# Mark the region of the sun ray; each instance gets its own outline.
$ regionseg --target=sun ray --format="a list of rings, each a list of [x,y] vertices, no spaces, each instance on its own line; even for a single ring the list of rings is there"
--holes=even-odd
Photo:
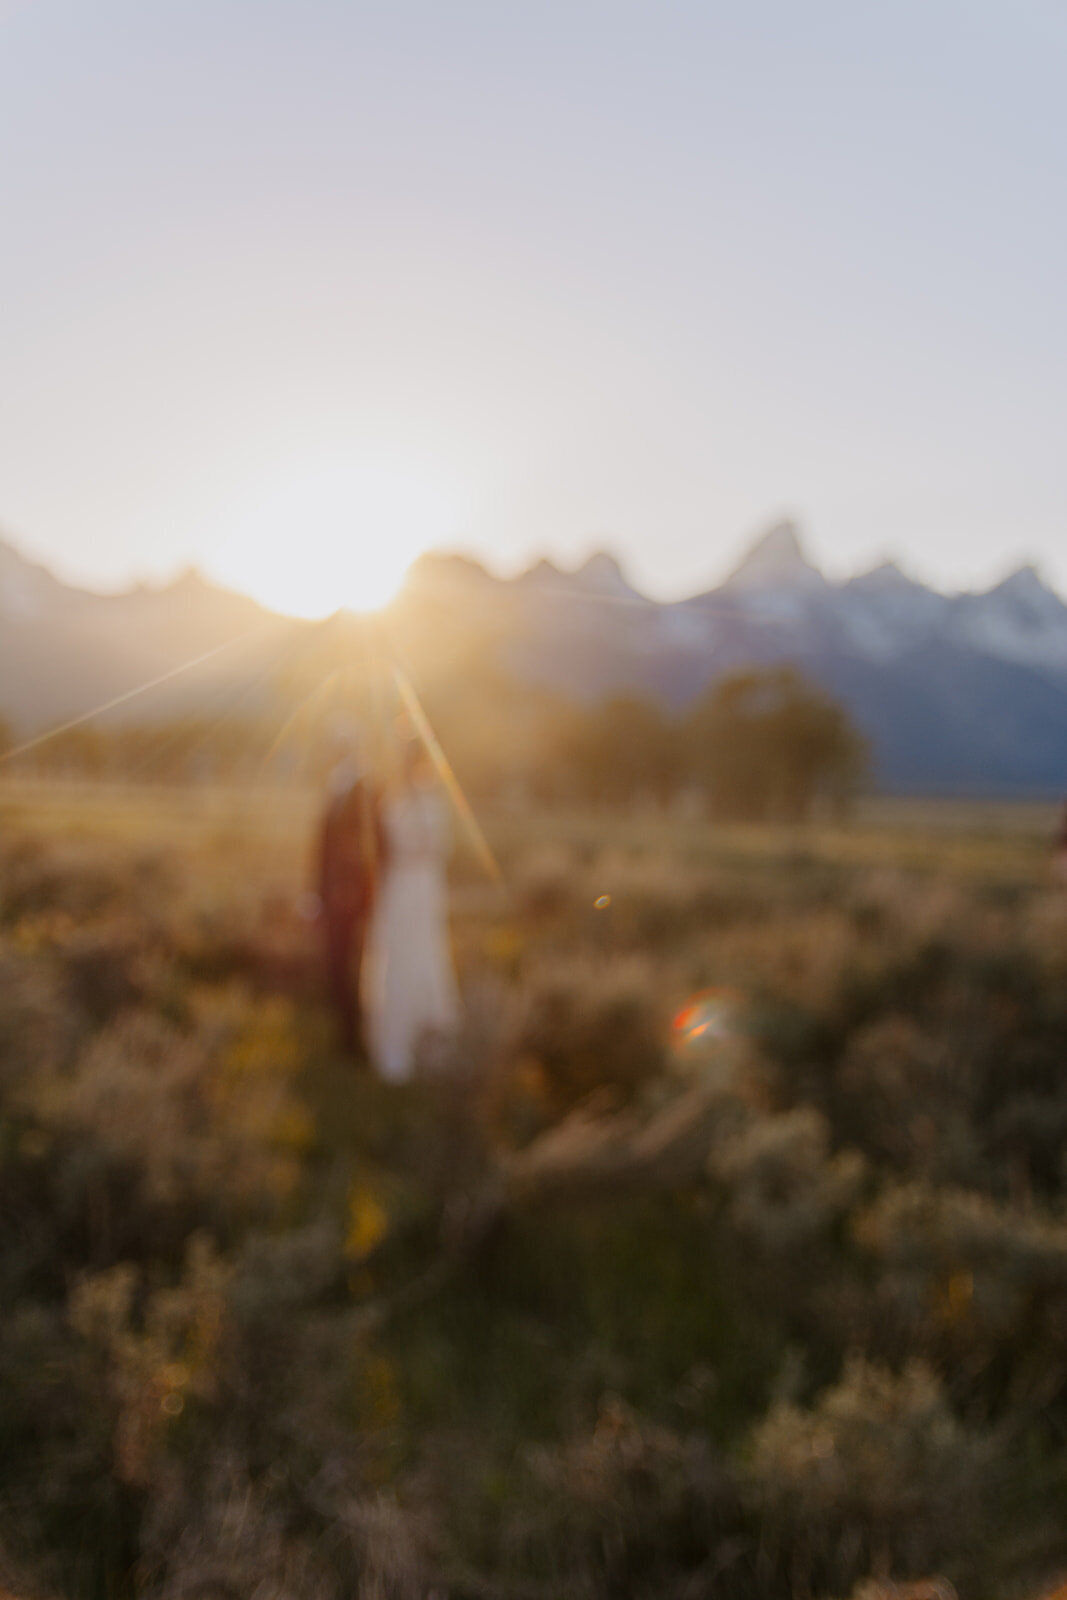
[[[502,873],[483,831],[423,708],[414,688],[404,670],[394,661],[392,665],[392,672],[398,692],[466,830],[474,851],[492,880],[499,884],[503,883]]]
[[[193,754],[222,726],[236,715],[237,709],[257,690],[263,686],[277,669],[282,659],[292,659],[300,639],[291,639],[285,649],[274,656],[242,682],[218,685],[210,696],[210,707],[218,712],[201,729],[188,748],[187,755]],[[184,730],[180,727],[172,730],[165,725],[161,730],[161,738],[139,763],[125,772],[126,779],[136,778],[180,742]]]
[[[326,695],[339,679],[339,669],[335,669],[316,684],[285,719],[265,753],[259,766],[259,774],[262,775],[270,761],[281,748],[288,735],[296,725],[299,719],[317,700]]]
[[[89,710],[19,744],[0,755],[0,764],[9,762],[76,728],[81,726],[173,679],[257,634],[261,634],[275,622],[271,619],[186,661],[100,704]]]

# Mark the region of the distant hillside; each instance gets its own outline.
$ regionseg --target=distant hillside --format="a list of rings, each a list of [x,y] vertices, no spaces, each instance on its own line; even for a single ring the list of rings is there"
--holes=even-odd
[[[420,677],[448,672],[458,659],[495,662],[522,681],[586,702],[617,692],[638,692],[680,710],[720,674],[750,664],[790,660],[845,703],[873,742],[878,780],[887,788],[920,792],[1010,794],[1067,792],[1067,605],[1027,566],[984,594],[943,595],[917,582],[889,563],[846,583],[832,583],[807,559],[795,526],[781,522],[759,538],[733,574],[718,588],[679,602],[658,604],[633,589],[610,554],[600,553],[572,573],[543,561],[515,580],[499,580],[465,557],[432,554],[416,563],[388,624],[394,644]],[[217,654],[113,714],[146,720],[182,709],[256,706],[295,648],[317,637],[315,626],[272,615],[246,597],[219,589],[194,572],[167,585],[102,596],[66,585],[0,541],[0,711],[27,733],[86,711],[209,651]]]
[[[217,588],[192,570],[171,584],[159,587],[139,586],[123,593],[100,594],[63,584],[44,567],[28,560],[6,542],[0,540],[0,712],[23,733],[31,733],[105,703],[212,651],[210,658],[138,700],[137,716],[149,719],[255,691],[256,682],[267,680],[281,641],[299,625],[271,614],[247,597]]]

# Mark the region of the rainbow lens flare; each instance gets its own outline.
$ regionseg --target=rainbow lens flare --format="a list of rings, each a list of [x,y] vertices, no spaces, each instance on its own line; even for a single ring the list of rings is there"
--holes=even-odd
[[[671,1030],[673,1047],[679,1054],[692,1054],[722,1045],[737,1036],[740,1030],[740,1015],[742,1008],[742,998],[737,991],[724,988],[712,988],[694,995],[674,1017]]]

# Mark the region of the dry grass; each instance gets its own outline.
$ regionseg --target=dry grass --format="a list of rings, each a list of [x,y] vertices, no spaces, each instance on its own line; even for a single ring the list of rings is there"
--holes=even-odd
[[[911,1593],[1026,1594],[1067,1563],[1061,1512],[1067,1481],[1067,1171],[1067,900],[1046,880],[1049,812],[1031,807],[873,804],[845,829],[720,829],[666,816],[503,812],[485,818],[504,888],[461,852],[454,865],[454,940],[469,1013],[452,1074],[398,1091],[358,1077],[334,1052],[300,894],[306,888],[315,797],[281,791],[127,791],[6,784],[0,791],[0,1298],[0,1540],[25,1590],[82,1597],[543,1595],[732,1597]],[[672,1029],[671,1018],[695,996],[705,1032]]]

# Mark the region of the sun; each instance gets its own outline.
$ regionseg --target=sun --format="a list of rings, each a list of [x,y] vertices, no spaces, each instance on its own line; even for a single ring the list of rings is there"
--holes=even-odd
[[[350,465],[292,472],[265,485],[227,520],[213,555],[206,564],[215,576],[274,610],[315,619],[344,608],[359,611],[379,610],[395,597],[413,560],[428,549],[456,538],[460,517],[446,492],[422,475],[379,465]]]

